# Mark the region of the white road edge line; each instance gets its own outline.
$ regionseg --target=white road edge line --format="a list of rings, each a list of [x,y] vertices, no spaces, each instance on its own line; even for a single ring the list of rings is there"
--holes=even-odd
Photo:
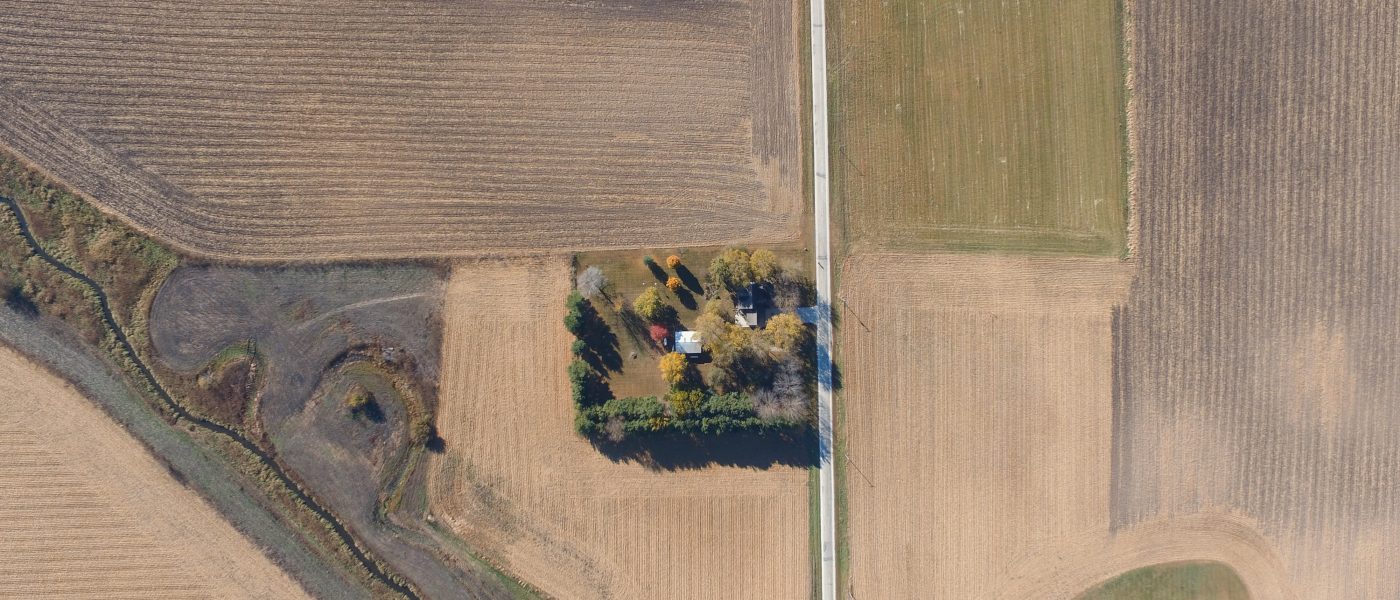
[[[829,230],[828,135],[826,46],[824,24],[825,0],[810,0],[811,78],[812,89],[814,205],[815,236],[814,243],[818,316],[817,325],[819,461],[821,572],[822,600],[836,600],[836,535],[832,392],[832,316]]]

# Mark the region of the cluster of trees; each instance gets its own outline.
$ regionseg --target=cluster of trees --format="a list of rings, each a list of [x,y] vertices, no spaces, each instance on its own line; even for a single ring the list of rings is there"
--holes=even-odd
[[[584,406],[602,403],[613,396],[598,369],[607,369],[610,362],[614,368],[621,362],[614,349],[615,341],[587,299],[575,290],[566,300],[565,326],[576,338],[571,345],[571,350],[575,358],[568,367],[568,375],[571,383],[573,399],[577,405]],[[601,293],[601,287],[595,291]]]
[[[713,366],[706,381],[685,354],[673,352],[662,355],[657,367],[670,390],[663,395],[615,398],[594,361],[586,359],[588,322],[596,315],[585,297],[603,293],[608,280],[593,266],[578,275],[578,293],[570,296],[564,323],[580,339],[574,343],[575,360],[568,371],[574,401],[577,405],[576,426],[581,434],[620,441],[628,436],[663,432],[710,435],[738,431],[763,431],[801,426],[810,421],[811,333],[795,314],[785,313],[770,317],[764,329],[748,329],[733,322],[733,306],[724,290],[733,291],[755,282],[787,282],[774,253],[763,248],[752,252],[738,247],[727,249],[711,262],[706,291],[721,297],[708,302],[693,327],[701,332]],[[631,330],[661,343],[678,324],[676,309],[668,303],[669,295],[658,286],[647,286],[631,303],[631,313],[641,319]],[[677,255],[670,255],[663,264],[648,255],[642,262],[674,293],[680,294],[685,288],[698,290],[702,287]]]
[[[747,249],[739,247],[730,247],[712,260],[709,268],[708,277],[712,287],[718,289],[736,290],[754,282],[772,281],[780,274],[781,269],[776,256],[772,251],[765,249],[756,250],[751,253]]]
[[[778,314],[769,319],[765,328],[760,330],[742,327],[734,323],[732,305],[724,300],[713,300],[707,304],[703,314],[696,318],[695,327],[700,332],[713,363],[717,367],[709,384],[724,389],[738,389],[766,383],[762,375],[780,364],[788,362],[802,362],[802,357],[811,351],[811,333],[796,315],[789,313]]]
[[[587,321],[586,317],[588,308],[587,302],[579,292],[575,290],[566,299],[566,313],[563,321],[567,330],[578,338],[575,342],[585,342],[582,338],[585,332]]]
[[[576,359],[570,363],[567,371],[571,386],[571,395],[578,408],[600,404],[612,398],[611,391],[597,371],[583,359]]]
[[[801,425],[802,421],[761,417],[752,401],[741,393],[707,394],[698,390],[682,392],[684,398],[674,401],[669,393],[666,403],[654,396],[634,397],[610,400],[602,404],[581,409],[576,416],[576,429],[586,435],[605,436],[614,441],[620,441],[630,435],[643,435],[668,432],[713,435],[742,431],[761,432],[785,429]],[[676,409],[676,401],[685,404],[688,409],[682,412]]]

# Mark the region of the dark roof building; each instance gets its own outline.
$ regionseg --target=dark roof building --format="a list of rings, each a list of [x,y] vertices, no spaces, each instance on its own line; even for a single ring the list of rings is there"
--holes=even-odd
[[[765,283],[751,283],[735,294],[735,319],[737,324],[746,327],[762,327],[771,313],[773,308],[772,302],[773,292],[771,284]]]

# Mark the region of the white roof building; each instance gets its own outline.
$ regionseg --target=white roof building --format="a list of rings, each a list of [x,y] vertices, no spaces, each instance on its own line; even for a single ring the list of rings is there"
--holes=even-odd
[[[702,342],[702,336],[700,332],[696,331],[677,331],[674,337],[674,351],[689,355],[697,355],[703,353]]]

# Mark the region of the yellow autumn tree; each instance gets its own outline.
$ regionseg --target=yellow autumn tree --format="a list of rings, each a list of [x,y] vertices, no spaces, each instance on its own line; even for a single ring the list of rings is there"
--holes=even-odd
[[[665,286],[670,290],[674,292],[681,288],[682,282],[680,278],[675,276],[672,276],[667,279]]]
[[[694,324],[694,329],[700,333],[704,344],[707,349],[711,349],[713,343],[721,341],[729,327],[733,326],[732,318],[728,318],[724,316],[710,312],[706,312],[695,319]]]
[[[676,352],[671,352],[662,357],[659,364],[659,367],[664,380],[671,385],[676,385],[684,379],[688,368],[688,361],[684,355]]]
[[[669,255],[666,260],[666,264],[668,268],[675,269],[680,266],[682,262],[681,258],[677,255]]]
[[[755,280],[760,281],[771,281],[778,273],[780,269],[776,255],[771,250],[765,249],[759,249],[752,252],[749,258],[751,273]]]
[[[647,287],[633,302],[633,308],[636,313],[644,319],[651,321],[657,320],[663,313],[663,308],[665,304],[660,293],[656,287]]]
[[[743,248],[733,247],[727,249],[712,260],[708,273],[715,283],[731,289],[735,289],[753,281],[753,274],[750,253]]]
[[[763,332],[769,343],[785,352],[791,352],[799,348],[808,334],[806,327],[797,316],[791,313],[783,313],[774,316],[769,319]]]
[[[676,416],[682,417],[698,408],[704,399],[704,393],[699,390],[673,390],[666,395],[666,401],[671,407]]]

